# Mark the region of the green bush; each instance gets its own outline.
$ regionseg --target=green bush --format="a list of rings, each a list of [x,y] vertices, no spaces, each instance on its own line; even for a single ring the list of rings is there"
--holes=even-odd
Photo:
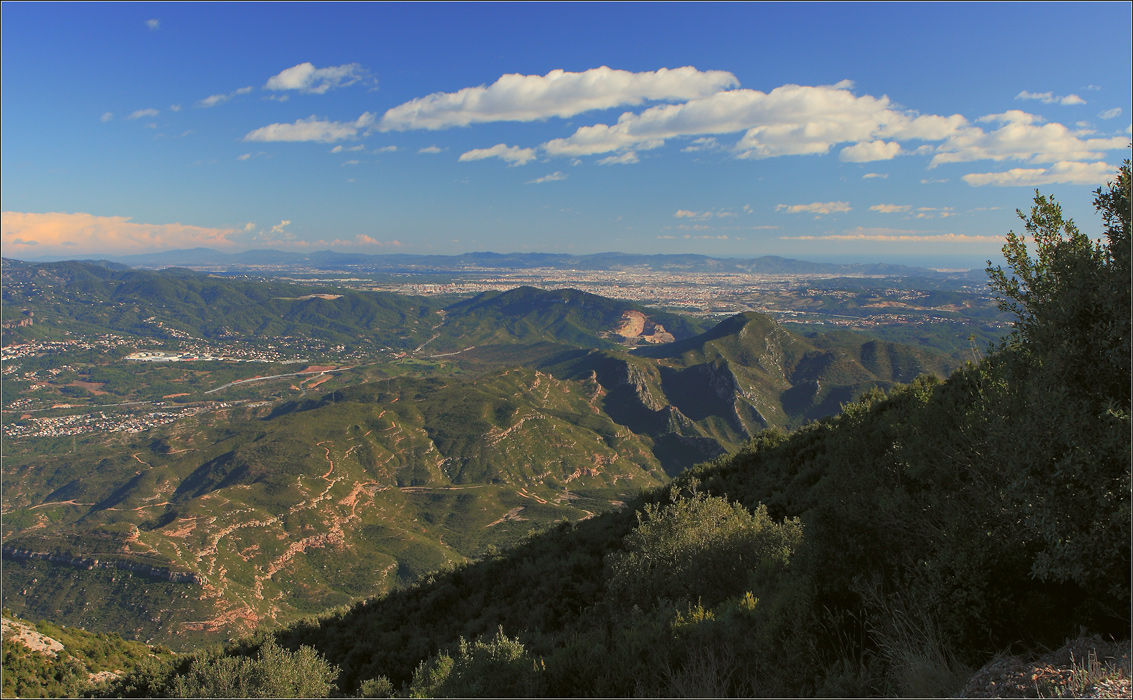
[[[542,695],[544,684],[542,676],[542,664],[537,663],[518,640],[506,638],[501,625],[495,637],[488,641],[478,640],[470,644],[462,638],[455,658],[444,652],[422,663],[414,677],[409,690],[409,697],[532,697]]]
[[[363,698],[389,698],[394,696],[394,688],[392,683],[385,675],[380,677],[363,681],[360,685],[358,691],[357,696]]]
[[[294,652],[281,648],[269,637],[260,648],[256,658],[237,656],[205,657],[194,660],[187,674],[175,677],[172,682],[170,696],[175,697],[247,698],[290,697],[328,697],[335,688],[334,682],[339,672],[311,647],[303,646]]]
[[[669,505],[647,504],[639,515],[639,525],[624,538],[625,551],[609,554],[611,574],[608,586],[611,596],[628,607],[635,604],[650,607],[663,599],[674,601],[700,601],[711,606],[731,596],[742,594],[762,570],[776,570],[786,566],[791,554],[802,540],[802,527],[797,519],[775,524],[764,506],[758,506],[753,514],[739,504],[698,492],[694,481],[691,494],[683,497],[674,487]]]
[[[1105,225],[1105,239],[1095,243],[1066,218],[1058,202],[1037,193],[1030,214],[1019,213],[1027,233],[1020,235],[1011,232],[1003,251],[1011,271],[988,267],[991,284],[1001,298],[1001,307],[1017,315],[1016,330],[1003,349],[1007,379],[994,398],[1011,412],[1010,420],[1002,424],[1008,449],[1002,450],[1003,468],[1011,474],[1009,491],[1031,537],[1040,545],[1032,571],[1039,579],[1075,584],[1097,594],[1103,590],[1118,599],[1117,610],[1128,612],[1130,580],[1129,548],[1112,546],[1128,539],[1130,512],[1130,164],[1127,160],[1107,190],[1097,189],[1094,203]],[[1034,258],[1026,245],[1028,237],[1034,245]]]
[[[89,690],[90,686],[85,668],[81,662],[62,650],[57,657],[34,651],[20,643],[4,639],[2,645],[2,688],[4,697],[72,697]]]

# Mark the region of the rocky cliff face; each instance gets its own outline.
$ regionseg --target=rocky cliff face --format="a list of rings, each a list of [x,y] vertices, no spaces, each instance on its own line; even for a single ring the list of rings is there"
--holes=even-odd
[[[628,362],[622,361],[617,364],[615,371],[616,388],[623,387],[628,388],[633,395],[644,407],[651,411],[660,411],[665,408],[666,403],[659,401],[650,390],[645,373],[640,367]]]

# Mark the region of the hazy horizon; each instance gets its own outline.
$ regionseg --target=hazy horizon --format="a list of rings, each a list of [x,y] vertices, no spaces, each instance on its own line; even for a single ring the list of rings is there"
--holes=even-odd
[[[800,256],[766,254],[767,256],[778,257],[806,262],[841,264],[889,264],[943,270],[969,270],[984,269],[989,261],[993,264],[1002,266],[1006,264],[1000,252],[983,257],[968,255],[901,255],[897,254],[859,255],[823,255],[819,254]],[[151,255],[156,256],[187,252],[194,249],[168,249],[136,254],[119,254],[64,256],[20,257],[3,255],[7,259],[30,263],[108,260],[114,262],[127,260],[138,255]],[[233,251],[218,251],[214,249],[202,248],[215,252],[234,255],[256,251],[269,251],[293,253],[317,253],[328,252],[346,255],[417,255],[411,253],[393,252],[363,253],[328,250],[310,251],[288,251],[270,248],[251,248]],[[471,251],[456,254],[430,253],[425,255],[456,256],[467,254],[486,253],[506,255],[517,254],[550,254],[579,255],[628,254],[623,251],[612,251],[584,254],[564,253],[557,251]],[[750,255],[706,256],[723,260],[742,260],[759,258],[765,255],[758,252]],[[684,255],[697,253],[672,253],[671,255]],[[656,255],[670,255],[665,252]]]

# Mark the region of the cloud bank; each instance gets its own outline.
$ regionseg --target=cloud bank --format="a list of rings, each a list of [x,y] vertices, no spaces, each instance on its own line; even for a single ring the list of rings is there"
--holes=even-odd
[[[836,153],[846,163],[882,162],[909,155],[929,156],[928,168],[979,161],[1012,162],[1026,166],[999,173],[974,173],[961,178],[970,185],[1048,183],[1078,184],[1090,180],[1107,152],[1127,148],[1128,136],[1097,136],[1084,124],[1078,131],[1017,109],[970,120],[960,114],[942,115],[924,114],[898,106],[886,96],[856,95],[848,79],[832,85],[782,85],[767,92],[739,87],[736,77],[728,71],[701,71],[690,66],[634,73],[604,66],[580,72],[555,70],[543,75],[505,74],[491,84],[423,96],[391,108],[379,118],[368,112],[351,123],[310,118],[289,124],[272,124],[249,133],[246,141],[306,141],[329,142],[355,138],[374,131],[439,130],[492,122],[522,122],[571,117],[587,111],[640,106],[640,111],[625,111],[613,122],[575,126],[571,134],[529,147],[503,144],[464,152],[459,161],[499,158],[512,165],[524,165],[540,156],[578,159],[594,155],[598,165],[639,163],[642,152],[662,147],[673,139],[688,139],[683,151],[727,151],[735,158],[752,160]],[[270,78],[266,89],[322,92],[358,79],[362,70],[355,64],[319,69],[306,62]],[[1085,104],[1079,96],[1021,91],[1015,99],[1067,105]],[[1109,119],[1121,113],[1115,108],[1099,115]],[[725,135],[736,135],[731,145],[721,142]],[[862,177],[883,177],[869,172]]]
[[[628,149],[654,148],[673,138],[744,132],[733,149],[737,157],[755,159],[791,155],[825,154],[838,143],[854,143],[844,158],[853,162],[890,159],[900,152],[900,144],[885,141],[900,138],[925,140],[943,138],[967,121],[961,116],[924,116],[892,108],[887,97],[854,96],[849,80],[830,86],[784,85],[768,93],[747,89],[728,90],[679,104],[654,106],[638,114],[624,113],[614,125],[599,124],[580,128],[570,137],[550,140],[542,146],[550,155],[583,156]]]
[[[392,108],[383,115],[379,125],[381,131],[420,129],[436,130],[485,122],[508,121],[533,121],[552,117],[567,118],[583,112],[660,100],[686,100],[705,96],[739,84],[734,75],[725,71],[702,71],[689,67],[635,73],[602,66],[579,73],[555,70],[544,76],[512,74],[504,75],[491,85],[466,88],[453,93],[435,93]]]
[[[291,124],[277,123],[262,127],[245,135],[243,141],[273,142],[277,141],[292,142],[317,142],[328,143],[357,137],[361,131],[373,124],[375,117],[372,113],[366,112],[353,122],[337,122],[319,119],[313,115],[306,119],[301,119]]]
[[[240,229],[228,228],[211,228],[179,224],[145,224],[131,222],[132,217],[100,216],[84,213],[30,213],[7,211],[0,214],[0,236],[6,256],[17,256],[126,254],[152,250],[197,247],[225,248],[234,244],[230,238]]]
[[[1064,96],[1055,96],[1052,92],[1038,93],[1032,93],[1025,90],[1019,93],[1015,98],[1017,100],[1038,100],[1046,104],[1056,103],[1062,105],[1079,105],[1086,104],[1085,100],[1077,95],[1071,94]]]
[[[975,173],[965,175],[961,178],[970,185],[975,186],[993,185],[1000,186],[1024,186],[1031,187],[1050,184],[1103,185],[1113,178],[1114,168],[1104,162],[1088,163],[1061,161],[1048,168],[1015,168],[1005,172]]]
[[[776,205],[776,211],[785,211],[788,213],[811,213],[821,215],[833,213],[845,213],[851,211],[851,205],[847,202],[837,201],[839,202],[816,202],[808,204],[798,204],[794,205],[780,204]]]
[[[888,214],[891,213],[900,213],[909,212],[911,209],[911,205],[881,204],[870,206],[870,210]]]

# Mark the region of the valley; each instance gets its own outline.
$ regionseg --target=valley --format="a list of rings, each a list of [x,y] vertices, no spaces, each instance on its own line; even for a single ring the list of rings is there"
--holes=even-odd
[[[31,265],[4,260],[4,369],[4,605],[17,613],[182,647],[285,623],[410,584],[433,572],[482,558],[562,522],[577,522],[608,512],[698,463],[735,452],[762,429],[796,427],[834,413],[868,388],[890,388],[926,372],[947,377],[965,354],[840,330],[787,325],[759,312],[689,315],[571,289],[530,287],[421,296],[273,279],[234,278],[175,269],[156,272],[74,262]],[[777,293],[806,305],[861,296],[818,291],[831,281],[790,279],[810,291],[800,297],[785,286]],[[892,278],[857,283],[906,288],[909,280]],[[950,320],[987,333],[995,327],[958,316]],[[930,294],[905,290],[906,301]]]

